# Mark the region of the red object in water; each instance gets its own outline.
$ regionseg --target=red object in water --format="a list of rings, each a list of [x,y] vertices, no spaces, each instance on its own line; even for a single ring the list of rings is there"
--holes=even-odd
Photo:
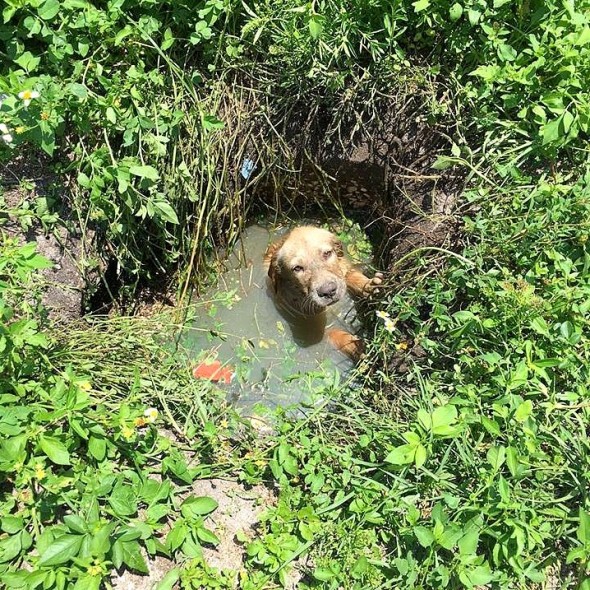
[[[234,372],[232,367],[228,365],[223,366],[219,360],[215,360],[208,362],[204,362],[194,367],[192,373],[195,378],[206,379],[216,382],[222,382],[226,384],[230,383],[234,375]]]

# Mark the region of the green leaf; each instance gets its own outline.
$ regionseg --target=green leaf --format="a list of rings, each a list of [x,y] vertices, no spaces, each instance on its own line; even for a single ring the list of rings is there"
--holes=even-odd
[[[427,458],[427,451],[424,445],[420,444],[416,446],[414,460],[416,468],[420,468],[425,462]]]
[[[105,111],[105,115],[108,121],[113,124],[116,124],[117,120],[117,117],[116,112],[113,108],[109,106]]]
[[[488,65],[484,66],[480,66],[471,72],[469,75],[478,77],[489,83],[498,80],[502,71],[501,66],[495,65]]]
[[[41,19],[46,20],[52,20],[59,12],[60,8],[60,4],[59,0],[46,0],[38,9],[38,14]]]
[[[223,129],[226,124],[213,115],[205,115],[202,120],[203,128],[207,131],[212,131],[216,130]]]
[[[39,439],[39,444],[42,450],[53,463],[60,465],[70,465],[70,458],[68,450],[63,443],[54,437],[41,435]]]
[[[89,440],[88,445],[88,449],[90,453],[97,461],[101,462],[105,459],[107,446],[105,437],[96,436],[92,435]]]
[[[26,51],[17,58],[12,60],[29,73],[34,71],[37,67],[40,62],[40,58],[35,56],[30,52]]]
[[[195,496],[190,496],[185,499],[181,505],[181,512],[185,518],[193,518],[196,516],[203,516],[208,514],[217,509],[218,505],[217,501],[207,496],[193,497]]]
[[[521,423],[527,420],[532,413],[533,409],[533,402],[530,400],[526,400],[519,405],[516,410],[514,417],[516,421]]]
[[[396,465],[403,465],[412,463],[414,460],[416,449],[416,445],[410,444],[404,444],[392,450],[384,459],[385,462]]]
[[[170,551],[173,552],[181,546],[187,537],[188,529],[187,525],[181,520],[175,523],[173,527],[169,532],[166,538],[166,544]]]
[[[504,446],[492,446],[487,453],[487,459],[490,464],[494,470],[499,470],[503,464],[505,460],[506,452]]]
[[[310,34],[313,39],[318,39],[321,35],[323,31],[322,17],[319,15],[312,15],[309,21],[309,28]]]
[[[459,552],[461,556],[475,555],[477,551],[477,547],[479,542],[479,530],[473,529],[466,533],[458,542]]]
[[[70,83],[67,87],[67,91],[78,98],[82,99],[86,99],[88,95],[87,87],[82,84],[78,83]]]
[[[590,545],[590,514],[581,508],[579,510],[579,524],[577,528],[576,535],[579,541],[585,544]]]
[[[518,475],[519,463],[519,459],[517,450],[514,447],[510,446],[506,450],[506,462],[512,476],[515,477]]]
[[[24,521],[22,517],[10,516],[5,516],[0,520],[1,530],[9,534],[15,534],[24,528]]]
[[[139,543],[136,541],[123,542],[118,540],[113,545],[113,564],[119,569],[123,563],[132,569],[145,574],[149,573],[147,565],[141,553]]]
[[[451,6],[449,10],[449,15],[450,19],[452,22],[456,22],[461,17],[463,13],[463,9],[462,5],[457,2]]]
[[[75,535],[65,534],[55,539],[42,554],[38,562],[39,566],[53,566],[62,564],[67,562],[78,555],[84,536],[82,535]]]
[[[164,220],[174,224],[179,224],[179,220],[175,211],[170,204],[165,201],[155,201],[154,204],[155,208],[159,211],[160,215]]]
[[[203,526],[196,527],[196,533],[198,537],[202,542],[207,543],[214,545],[218,545],[220,541],[218,537],[211,531]]]
[[[64,516],[63,520],[66,525],[69,529],[75,533],[83,534],[89,531],[85,522],[79,515],[73,514],[68,515]]]
[[[108,498],[108,502],[117,516],[131,516],[137,512],[137,503],[136,492],[130,485],[118,484]]]
[[[153,181],[157,181],[159,178],[159,174],[157,170],[153,167],[148,165],[143,165],[139,166],[135,165],[129,168],[129,172],[133,175],[143,178],[146,178]]]
[[[426,10],[430,5],[430,0],[418,0],[414,2],[413,1],[412,5],[414,8],[415,12],[420,12]]]
[[[434,536],[431,530],[425,527],[421,526],[415,526],[413,531],[418,541],[422,547],[426,548],[430,546],[434,541]]]
[[[154,590],[173,590],[180,577],[180,568],[174,568],[166,573],[165,575],[156,586]]]

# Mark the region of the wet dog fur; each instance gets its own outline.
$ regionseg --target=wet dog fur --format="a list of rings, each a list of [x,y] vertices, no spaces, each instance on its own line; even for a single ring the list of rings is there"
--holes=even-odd
[[[379,272],[372,278],[368,278],[345,257],[342,244],[335,235],[327,230],[311,226],[302,226],[293,229],[279,240],[268,247],[264,259],[265,265],[267,265],[271,291],[278,306],[287,313],[296,325],[303,323],[313,330],[323,332],[326,326],[325,312],[328,307],[342,299],[346,291],[357,297],[367,296],[382,283],[382,276]],[[325,334],[332,345],[354,360],[360,358],[363,352],[363,345],[360,338],[341,329],[328,328]]]

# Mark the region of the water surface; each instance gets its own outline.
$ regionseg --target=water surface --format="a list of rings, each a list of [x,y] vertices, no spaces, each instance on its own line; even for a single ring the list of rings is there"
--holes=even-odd
[[[193,359],[214,358],[235,369],[236,376],[230,385],[226,385],[230,399],[239,408],[251,409],[255,404],[260,403],[271,408],[313,403],[320,396],[325,395],[327,388],[337,386],[343,374],[351,369],[353,363],[327,343],[325,337],[318,341],[316,330],[295,329],[274,305],[262,259],[268,245],[287,230],[272,230],[256,225],[247,229],[226,263],[227,270],[219,276],[218,284],[199,298],[206,303],[184,337],[183,346],[189,349]],[[352,299],[346,298],[327,309],[326,324],[353,331],[357,329]]]

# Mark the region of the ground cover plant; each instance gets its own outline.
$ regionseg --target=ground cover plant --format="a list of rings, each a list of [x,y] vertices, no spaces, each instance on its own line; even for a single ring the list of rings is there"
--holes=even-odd
[[[71,188],[67,199],[83,231],[97,232],[131,294],[137,280],[180,268],[183,295],[213,249],[240,229],[248,202],[241,167],[249,149],[237,139],[271,120],[273,127],[303,105],[314,116],[333,116],[334,133],[371,124],[375,99],[402,86],[424,94],[425,119],[435,123],[451,105],[456,118],[434,168],[464,173],[465,191],[460,197],[461,238],[454,252],[413,251],[412,279],[393,283],[372,309],[370,355],[359,368],[357,392],[347,390],[300,421],[278,416],[275,434],[260,441],[224,408],[221,394],[190,379],[185,360],[177,358],[157,339],[172,317],[110,319],[64,330],[48,321],[39,302],[38,271],[50,264],[28,246],[3,236],[0,258],[0,483],[0,578],[8,588],[108,588],[115,568],[146,572],[145,555],[168,554],[176,563],[159,588],[267,588],[287,586],[291,569],[302,571],[299,588],[589,587],[590,534],[588,408],[588,313],[590,305],[588,219],[590,172],[588,165],[590,7],[587,2],[442,1],[282,2],[185,2],[11,0],[4,5],[0,30],[0,151],[3,159],[17,158],[30,145],[52,155]],[[264,482],[277,486],[277,504],[267,512],[255,537],[241,538],[247,556],[239,572],[220,572],[199,560],[202,545],[217,543],[206,519],[216,508],[211,499],[189,495],[193,479],[229,473],[245,484]],[[271,169],[277,140],[260,159]]]

